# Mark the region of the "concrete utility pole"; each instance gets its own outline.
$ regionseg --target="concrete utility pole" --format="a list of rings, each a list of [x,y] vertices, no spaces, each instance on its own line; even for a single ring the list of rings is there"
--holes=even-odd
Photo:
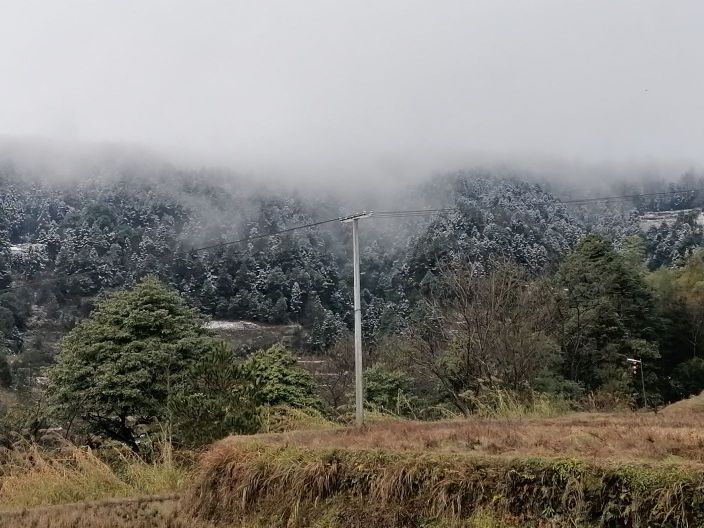
[[[363,212],[339,219],[344,223],[352,223],[353,247],[354,287],[354,324],[355,372],[355,390],[356,412],[356,427],[362,427],[364,422],[363,407],[364,403],[363,384],[362,332],[361,325],[361,304],[360,281],[359,247],[358,228],[358,223],[359,219],[371,217],[373,213],[369,212]]]

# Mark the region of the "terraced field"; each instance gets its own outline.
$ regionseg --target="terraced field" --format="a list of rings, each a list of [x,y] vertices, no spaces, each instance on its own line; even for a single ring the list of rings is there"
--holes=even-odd
[[[35,528],[177,528],[266,527],[270,526],[336,528],[369,527],[562,527],[687,527],[704,526],[704,418],[695,400],[657,413],[629,414],[577,414],[558,418],[513,420],[479,419],[429,423],[405,421],[381,421],[361,430],[342,428],[229,438],[217,443],[203,456],[177,495],[72,504],[0,514],[0,527]]]

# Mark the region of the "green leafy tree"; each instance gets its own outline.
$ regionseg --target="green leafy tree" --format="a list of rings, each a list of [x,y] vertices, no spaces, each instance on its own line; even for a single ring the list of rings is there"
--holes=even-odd
[[[696,357],[677,365],[673,370],[671,378],[671,383],[675,397],[684,398],[694,394],[698,394],[704,390],[704,358]]]
[[[167,418],[167,400],[172,389],[196,359],[212,348],[213,340],[204,329],[202,317],[188,306],[180,296],[153,277],[148,277],[128,290],[113,294],[99,302],[89,317],[74,328],[61,342],[56,365],[49,370],[50,384],[50,401],[58,414],[69,421],[80,418],[92,431],[127,444],[136,450],[138,446],[135,440],[140,427]]]
[[[704,251],[700,250],[687,259],[684,267],[676,269],[663,269],[653,274],[652,282],[658,289],[664,302],[670,304],[670,309],[675,308],[671,305],[678,305],[684,309],[684,313],[688,327],[687,337],[690,345],[691,357],[701,356],[704,345]]]
[[[646,242],[641,235],[633,235],[625,238],[621,246],[620,252],[623,257],[625,263],[634,270],[642,274],[647,273],[646,258]]]
[[[368,405],[375,409],[390,411],[399,415],[407,413],[412,410],[412,405],[416,398],[413,393],[413,379],[409,374],[398,369],[389,369],[386,365],[378,363],[366,369],[364,373],[365,389],[365,398]]]
[[[316,385],[310,373],[297,365],[296,358],[281,345],[277,344],[266,350],[257,351],[247,359],[244,366],[252,381],[256,386],[256,401],[262,405],[290,405],[296,407],[309,407],[318,408],[321,404],[320,400],[316,393]]]
[[[193,446],[203,445],[231,434],[244,434],[256,432],[261,422],[255,400],[255,385],[253,379],[239,362],[231,346],[223,342],[219,342],[199,358],[187,372],[169,402],[174,433],[177,440],[183,444]]]
[[[662,356],[658,366],[662,377],[661,390],[667,400],[685,397],[700,392],[704,387],[704,380],[701,376],[704,353],[704,253],[700,250],[689,257],[682,268],[661,268],[648,276],[648,280],[657,293],[657,300],[664,316],[664,329],[660,336],[660,348]]]
[[[610,242],[597,234],[585,237],[567,257],[558,272],[556,290],[564,296],[559,304],[561,319],[560,337],[565,378],[580,383],[589,390],[605,386],[626,391],[635,390],[635,381],[628,377],[625,358],[634,356],[651,363],[658,358],[657,336],[662,323],[652,292],[645,281],[641,269],[635,265],[635,251],[627,251],[625,255],[614,250]]]

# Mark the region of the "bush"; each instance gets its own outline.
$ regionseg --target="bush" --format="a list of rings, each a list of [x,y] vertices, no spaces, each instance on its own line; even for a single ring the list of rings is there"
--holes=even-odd
[[[294,407],[319,409],[322,403],[316,393],[316,385],[310,373],[297,365],[296,358],[281,345],[277,344],[266,350],[260,350],[251,355],[245,362],[244,367],[247,374],[251,379],[255,387],[254,394],[258,404],[274,406],[279,405],[288,405]]]
[[[568,402],[558,396],[532,391],[521,393],[504,389],[484,389],[479,394],[465,393],[461,395],[474,415],[491,418],[551,417],[569,412],[570,406]]]
[[[704,359],[696,357],[680,364],[675,368],[672,375],[671,384],[674,392],[681,398],[685,398],[692,395],[700,393],[704,388]]]
[[[191,446],[203,445],[231,434],[245,434],[257,432],[260,425],[260,417],[255,401],[256,397],[254,382],[248,371],[239,364],[235,352],[227,343],[220,342],[207,352],[191,367],[169,402],[174,431],[178,443]]]
[[[413,378],[408,374],[398,369],[390,370],[383,364],[379,363],[367,368],[364,373],[365,395],[366,404],[373,410],[389,412],[399,415],[415,415],[414,411],[416,399],[412,392]]]
[[[318,411],[314,409],[302,409],[284,405],[270,407],[266,406],[261,409],[261,427],[260,431],[266,433],[279,433],[300,430],[306,430],[327,429],[335,427],[337,424],[328,420]]]

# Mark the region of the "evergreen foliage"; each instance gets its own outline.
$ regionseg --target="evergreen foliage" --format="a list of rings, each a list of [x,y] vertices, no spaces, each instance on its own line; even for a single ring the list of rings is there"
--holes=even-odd
[[[0,349],[0,387],[8,388],[12,385],[13,379],[11,369],[7,357],[6,353]]]
[[[651,365],[660,357],[657,343],[661,322],[654,296],[638,269],[632,265],[627,257],[614,250],[610,242],[603,237],[596,235],[590,235],[580,242],[564,261],[557,275],[557,285],[564,295],[560,307],[563,322],[560,335],[564,373],[567,379],[577,381],[590,391],[601,386],[608,386],[615,390],[624,390],[638,380],[629,379],[627,369],[623,369],[627,357],[644,360]]]
[[[416,399],[413,392],[413,378],[407,373],[399,369],[391,369],[381,363],[377,363],[364,370],[365,396],[366,403],[373,409],[390,412],[400,415],[406,415],[413,411],[413,406]]]
[[[56,364],[49,370],[51,403],[58,415],[70,421],[77,418],[84,422],[93,430],[137,448],[136,440],[139,427],[166,420],[167,401],[171,393],[196,359],[212,349],[213,340],[203,328],[203,319],[175,292],[166,287],[154,277],[147,277],[128,290],[112,294],[98,303],[89,318],[78,324],[62,341]]]
[[[189,368],[169,400],[172,424],[177,442],[188,445],[203,445],[231,434],[243,434],[256,432],[260,424],[259,414],[256,404],[258,392],[253,379],[239,361],[231,347],[223,342],[219,342],[204,354]]]
[[[274,345],[268,349],[258,351],[251,355],[244,364],[244,368],[256,388],[254,393],[258,404],[271,406],[282,405],[288,405],[294,407],[304,407],[319,408],[321,404],[320,400],[316,393],[316,386],[312,377],[308,372],[297,365],[296,358],[281,345]]]
[[[701,298],[704,264],[696,249],[704,243],[699,217],[687,209],[704,205],[696,193],[634,198],[630,201],[575,207],[559,202],[545,187],[516,177],[466,171],[435,179],[408,192],[408,208],[455,207],[432,217],[394,220],[388,230],[372,220],[365,224],[362,257],[363,338],[369,357],[372,405],[396,406],[388,390],[407,375],[414,379],[412,390],[426,402],[464,406],[464,393],[490,388],[523,392],[539,388],[578,398],[603,390],[638,396],[637,381],[624,365],[625,356],[643,359],[649,401],[680,398],[702,387],[699,360],[703,356]],[[110,292],[157,279],[174,290],[161,300],[166,304],[185,301],[205,315],[220,319],[302,324],[307,352],[330,354],[349,335],[352,326],[349,230],[337,222],[197,252],[192,248],[272,233],[294,226],[349,213],[347,202],[263,189],[208,173],[166,173],[144,177],[138,168],[102,179],[34,184],[8,166],[0,168],[0,346],[8,351],[18,381],[29,388],[40,368],[58,358],[52,377],[61,376],[71,389],[53,398],[63,417],[75,417],[126,441],[152,421],[165,419],[164,402],[170,398],[176,421],[175,388],[201,395],[191,401],[194,410],[231,405],[234,410],[201,427],[203,436],[218,436],[225,430],[248,430],[250,401],[209,384],[214,364],[225,370],[228,351],[214,351],[195,311],[168,313],[160,327],[155,320],[140,329],[134,326],[134,317],[148,318],[145,312],[128,315],[128,292],[96,302]],[[492,310],[498,325],[483,325],[491,337],[480,351],[467,323],[459,333],[456,314],[468,312],[453,305],[447,270],[472,269],[471,283],[486,286],[484,299],[465,297],[480,314],[490,294],[490,281],[507,261],[515,267],[517,296],[506,295]],[[313,388],[289,356],[258,353],[247,364],[264,382],[254,404],[318,405]],[[704,187],[695,174],[676,182],[614,186],[613,195]],[[681,210],[677,217],[642,230],[638,214],[667,209]],[[384,357],[388,371],[373,366],[389,337],[404,344]],[[407,357],[389,358],[418,349],[423,342],[425,360],[411,365]],[[182,375],[191,369],[200,386],[185,387]],[[55,359],[53,336],[69,331]],[[230,373],[236,381],[247,374],[238,367]],[[559,195],[581,194],[565,185]],[[337,387],[334,406],[345,407]],[[253,383],[242,378],[242,390]]]

